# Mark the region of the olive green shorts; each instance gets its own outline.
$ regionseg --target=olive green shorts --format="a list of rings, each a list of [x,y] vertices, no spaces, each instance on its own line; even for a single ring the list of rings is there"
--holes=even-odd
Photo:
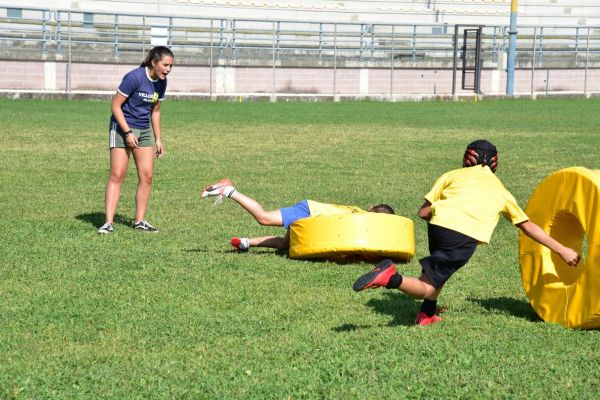
[[[125,141],[125,134],[117,123],[111,121],[109,132],[109,148],[124,148],[128,147]],[[138,139],[138,147],[154,147],[154,142],[153,131],[151,127],[143,129],[131,128],[132,132]]]

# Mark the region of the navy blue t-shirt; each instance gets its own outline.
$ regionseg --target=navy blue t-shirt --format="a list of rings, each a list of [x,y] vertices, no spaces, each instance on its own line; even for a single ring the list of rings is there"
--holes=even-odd
[[[153,105],[158,101],[162,101],[165,96],[167,81],[158,79],[153,81],[148,75],[146,67],[138,67],[125,75],[117,91],[127,98],[126,102],[122,106],[122,110],[128,125],[132,128],[145,129],[150,127],[150,113]],[[114,120],[114,116],[111,116],[111,120]]]

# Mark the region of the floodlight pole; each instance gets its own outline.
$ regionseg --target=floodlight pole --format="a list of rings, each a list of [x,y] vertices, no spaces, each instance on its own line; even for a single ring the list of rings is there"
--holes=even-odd
[[[510,26],[509,31],[509,49],[507,65],[507,77],[506,96],[513,96],[514,92],[514,72],[515,68],[516,48],[517,20],[517,16],[518,0],[511,0]]]

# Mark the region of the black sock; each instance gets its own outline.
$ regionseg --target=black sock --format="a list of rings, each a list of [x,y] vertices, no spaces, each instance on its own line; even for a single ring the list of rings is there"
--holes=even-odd
[[[437,309],[437,300],[432,300],[424,299],[424,300],[421,306],[420,311],[425,313],[426,314],[430,317],[434,315]]]
[[[397,273],[390,278],[390,279],[387,285],[386,284],[386,288],[390,289],[394,289],[398,288],[401,284],[403,279],[401,275]]]

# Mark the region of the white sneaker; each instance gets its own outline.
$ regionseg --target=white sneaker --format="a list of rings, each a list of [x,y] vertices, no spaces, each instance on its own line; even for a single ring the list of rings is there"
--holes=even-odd
[[[100,227],[97,231],[98,234],[108,234],[113,233],[114,229],[112,223],[106,223]]]
[[[145,220],[141,220],[143,221],[134,222],[133,227],[135,229],[144,231],[149,232],[158,232],[158,229],[153,226]]]
[[[205,188],[200,196],[203,198],[211,196],[216,196],[214,205],[217,206],[221,204],[224,197],[230,198],[235,191],[232,182],[228,178],[224,178],[219,181]]]

